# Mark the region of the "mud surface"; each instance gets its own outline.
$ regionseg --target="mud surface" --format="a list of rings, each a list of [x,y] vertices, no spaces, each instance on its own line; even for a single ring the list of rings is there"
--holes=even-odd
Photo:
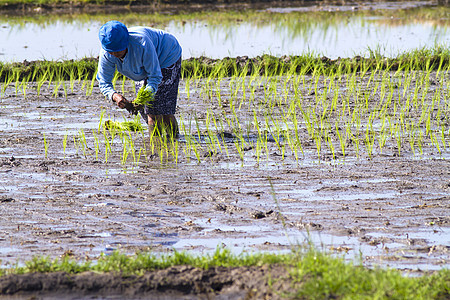
[[[362,151],[358,153],[349,147],[346,156],[333,159],[331,154],[324,150],[319,161],[314,143],[310,142],[305,128],[301,130],[304,154],[297,159],[287,151],[284,157],[274,141],[269,138],[267,150],[258,161],[254,147],[245,148],[242,162],[234,146],[234,135],[225,128],[222,134],[230,152],[211,152],[205,142],[198,159],[193,152],[180,151],[177,161],[141,151],[139,161],[130,154],[123,164],[123,143],[116,137],[106,161],[104,137],[98,131],[100,120],[113,119],[120,121],[129,117],[126,112],[114,107],[101,96],[96,85],[91,96],[76,82],[73,93],[66,82],[68,93],[64,95],[63,88],[44,85],[37,96],[36,84],[29,84],[25,100],[21,90],[9,85],[1,99],[0,122],[0,255],[3,266],[19,265],[37,255],[57,258],[67,254],[77,259],[96,259],[100,254],[118,250],[127,253],[149,250],[166,253],[176,249],[208,254],[220,244],[238,253],[244,251],[285,251],[311,241],[319,248],[349,259],[360,258],[366,267],[387,266],[411,272],[434,270],[448,267],[450,244],[450,166],[448,159],[448,147],[439,153],[433,145],[425,146],[422,155],[414,155],[407,146],[400,153],[394,144],[386,146],[382,153],[375,152],[371,158]],[[202,92],[202,82],[187,93],[183,82],[180,87],[178,115],[181,125],[190,126],[192,135],[202,137],[207,110],[226,116],[228,107],[224,96],[221,107]],[[233,271],[213,270],[203,271],[183,267],[171,269],[174,272],[192,272],[191,281],[212,284],[214,276],[231,276]],[[245,296],[254,288],[250,285],[230,285],[230,292]],[[143,149],[148,136],[146,131],[144,138],[138,133],[133,135],[136,154]],[[119,287],[104,287],[105,294],[127,291],[127,280]],[[162,291],[179,293],[177,286],[184,286],[181,281]],[[262,270],[250,268],[236,272],[244,276]],[[187,144],[187,136],[182,133],[178,140],[182,150]],[[263,97],[264,83],[255,90],[256,99]],[[244,106],[239,116],[245,124],[247,114]],[[231,80],[222,80],[222,89],[230,88]],[[80,129],[84,132],[87,148],[82,147]],[[156,288],[147,286],[142,291],[142,295]],[[127,82],[125,86],[129,99],[132,91]],[[199,121],[199,133],[196,128],[194,115]],[[36,281],[42,275],[28,275]],[[314,97],[311,93],[304,98],[313,101]],[[191,287],[188,296],[200,287]],[[83,293],[89,294],[89,287],[84,287]],[[226,279],[217,285],[227,286]],[[140,282],[149,278],[132,278]],[[111,282],[105,274],[104,282]],[[81,280],[86,274],[75,277]]]

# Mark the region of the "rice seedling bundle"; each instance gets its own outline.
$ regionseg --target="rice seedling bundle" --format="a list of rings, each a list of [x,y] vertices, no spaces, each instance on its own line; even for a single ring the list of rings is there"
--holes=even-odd
[[[143,131],[143,129],[142,125],[138,122],[134,121],[130,121],[118,122],[110,120],[106,120],[104,124],[105,128],[109,130],[113,130],[113,129],[121,132],[126,131],[131,131],[136,132]]]
[[[150,105],[151,103],[154,99],[154,94],[150,91],[144,88],[141,88],[138,92],[138,93],[135,100],[132,102],[136,105]]]

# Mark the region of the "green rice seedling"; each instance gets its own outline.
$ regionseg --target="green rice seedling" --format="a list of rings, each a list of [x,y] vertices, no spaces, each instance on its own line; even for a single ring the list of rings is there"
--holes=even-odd
[[[416,132],[417,130],[413,121],[410,121],[411,123],[408,122],[406,123],[409,140],[410,147],[412,152],[413,152],[413,155],[415,155],[415,144]]]
[[[74,147],[76,149],[77,155],[79,152],[79,144],[76,137],[74,135],[73,137],[73,141]]]
[[[61,81],[56,81],[56,84],[54,86],[52,95],[55,99],[58,95],[58,92],[59,88],[62,83]]]
[[[68,91],[66,84],[66,82],[64,81],[62,81],[62,85],[64,94],[64,98],[67,99]]]
[[[215,130],[213,131],[209,129],[208,130],[210,137],[214,142],[215,146],[216,145],[220,152],[223,152],[222,148],[221,143],[218,136],[214,133],[215,132],[222,132],[224,131],[220,129],[218,125],[218,122],[215,116],[213,114],[212,118],[211,118],[214,124],[214,128]]]
[[[42,85],[46,82],[47,78],[48,70],[46,70],[42,76],[40,76],[37,82],[37,94],[39,97],[41,89]]]
[[[263,146],[262,145],[262,139],[260,135],[262,133],[258,132],[258,137],[256,143],[255,153],[257,164],[259,165]]]
[[[69,71],[69,84],[70,90],[73,94],[74,90],[74,86],[76,79],[75,70],[74,68],[70,68]],[[65,90],[65,94],[67,98],[67,93]]]
[[[146,137],[144,131],[144,129],[141,125],[141,129],[137,131],[140,133],[140,136],[142,140],[143,148],[141,148],[142,150],[142,152],[145,158],[147,158],[147,150]],[[137,115],[135,119],[137,119],[139,118]]]
[[[66,149],[67,145],[68,135],[66,132],[65,135],[64,135],[62,144],[63,146],[63,152],[65,158]]]
[[[339,142],[341,149],[343,157],[345,158],[346,154],[345,150],[346,148],[346,139],[347,135],[345,134],[341,134],[339,128],[337,121],[335,124],[336,135],[338,136]]]
[[[333,144],[333,141],[330,135],[327,131],[325,134],[325,140],[329,149],[330,150],[332,155],[333,161],[337,159],[336,158],[335,148]]]
[[[240,140],[234,140],[234,144],[238,153],[239,157],[242,163],[244,160],[244,154],[243,145],[238,141]]]
[[[127,92],[125,90],[125,84],[127,80],[127,77],[124,75],[122,75],[121,88],[122,93],[123,93]]]
[[[127,148],[128,139],[124,139],[123,142],[122,161],[121,159],[122,165],[125,165],[126,163],[129,152]]]
[[[47,140],[46,137],[45,133],[43,133],[44,147],[44,157],[47,158],[48,156],[48,149],[49,145]]]
[[[187,97],[188,100],[190,100],[190,86],[191,82],[190,78],[186,78],[188,79],[185,79],[185,90]]]
[[[19,81],[20,83],[20,70],[16,69],[15,68],[13,75],[14,73],[14,82],[15,90],[15,94],[18,95],[18,90],[20,86]]]
[[[198,148],[201,146],[194,140],[194,141],[191,146],[191,148],[194,152],[196,158],[199,163],[201,163],[201,159],[200,152]]]
[[[97,70],[93,75],[91,81],[90,80],[90,84],[89,88],[86,89],[86,96],[87,96],[91,95],[94,87],[94,85],[96,81]]]
[[[445,126],[443,125],[441,125],[440,135],[442,144],[445,150],[447,149],[447,145],[445,139]]]
[[[120,73],[116,71],[114,74],[112,81],[113,87],[116,91],[117,89],[117,82],[118,78],[122,75]]]
[[[395,126],[395,130],[396,134],[395,137],[397,142],[398,154],[400,157],[401,153],[402,139],[402,135],[400,129],[400,125],[397,123]]]
[[[171,148],[170,146],[172,157],[174,158],[175,162],[175,164],[178,164],[179,157],[180,143],[175,139],[171,139]]]
[[[133,138],[130,131],[128,131],[128,142],[130,147],[129,148],[129,152],[131,152],[133,158],[133,162],[136,164],[137,160],[136,155],[136,150],[135,150]]]
[[[79,142],[81,145],[83,153],[84,156],[87,157],[87,143],[84,131],[85,130],[81,129],[79,131],[78,138]]]
[[[94,138],[94,142],[95,156],[96,160],[98,160],[99,148],[99,139],[94,129],[92,129],[93,136]]]
[[[83,74],[83,79],[82,77],[83,84],[82,82],[81,90],[85,90],[86,95],[90,94],[89,93],[89,87],[88,85],[90,81],[89,76],[89,74]]]
[[[76,65],[76,81],[79,83],[81,83],[82,79],[84,78],[85,74],[87,68],[85,64],[81,62],[78,62]]]
[[[119,130],[114,126],[110,127],[112,128],[107,129],[105,125],[103,128],[108,131],[111,137],[111,146],[114,141],[115,137],[119,134],[120,134],[121,131]]]
[[[104,127],[104,125],[103,120],[105,111],[103,108],[100,113],[100,117],[98,126],[97,131],[99,133],[102,127],[103,129]]]
[[[359,156],[359,145],[360,147],[359,140],[359,136],[358,138],[359,133],[355,135],[351,132],[349,125],[347,128],[347,134],[350,138],[352,142],[355,149],[355,153],[358,158]]]
[[[284,118],[284,121],[286,128],[287,129],[282,132],[282,137],[283,139],[289,147],[297,162],[298,162],[298,158],[297,147],[295,141],[291,135],[290,133],[289,126],[288,126],[286,118]]]
[[[386,128],[383,126],[378,136],[378,143],[380,151],[381,154],[384,148],[388,137],[386,132]]]
[[[140,148],[136,159],[135,159],[134,163],[136,167],[139,165],[141,156],[145,150],[142,148]]]
[[[293,116],[293,120],[295,136],[295,151],[296,153],[299,151],[296,149],[299,149],[304,157],[304,152],[300,138],[299,131],[299,127],[296,114],[294,112]],[[296,155],[297,161],[298,159],[298,155],[297,153]]]
[[[209,114],[209,110],[207,111],[206,124],[206,131],[208,135],[208,137],[206,140],[207,147],[209,148],[209,152],[215,155],[216,153],[217,155],[217,147],[216,143],[215,136],[209,125],[209,119],[211,118]],[[213,155],[210,155],[210,156],[212,160]]]
[[[371,130],[369,130],[369,126],[366,127],[365,144],[366,148],[369,158],[372,158],[374,142],[375,142],[375,136]]]
[[[2,86],[2,95],[4,95],[8,86],[14,81],[14,77],[12,72],[8,72],[5,76],[6,76],[5,80]]]
[[[194,114],[194,118],[197,131],[198,140],[201,141],[201,132],[200,128],[199,121],[196,114]]]
[[[313,138],[316,145],[316,150],[319,161],[320,160],[321,144],[322,140],[322,136],[320,135],[315,135]]]
[[[58,67],[60,68],[56,68],[55,73],[56,79],[55,77],[55,82],[53,90],[53,96],[56,97],[58,96],[59,89],[62,85],[64,81],[63,68],[64,67]]]
[[[26,98],[27,93],[28,81],[26,81],[25,77],[22,81],[21,85],[22,87],[22,93],[25,100]]]
[[[422,130],[419,130],[418,132],[419,136],[418,139],[417,144],[419,148],[420,154],[423,155],[423,140],[424,138]]]
[[[435,146],[439,153],[439,154],[443,154],[441,152],[441,149],[438,138],[437,139],[436,133],[432,132],[430,136],[431,144]]]
[[[185,146],[183,147],[183,151],[187,161],[189,163],[191,158],[190,156],[192,148],[192,145],[191,136],[185,134],[184,136],[185,138]]]
[[[105,163],[109,162],[108,161],[108,158],[110,152],[112,155],[112,151],[111,147],[112,139],[110,143],[110,141],[107,132],[107,130],[104,126],[102,132],[104,138],[105,148]],[[110,130],[113,131],[115,130]]]

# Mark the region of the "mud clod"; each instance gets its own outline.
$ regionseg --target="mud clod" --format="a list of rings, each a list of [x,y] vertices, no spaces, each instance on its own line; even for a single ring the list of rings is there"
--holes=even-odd
[[[264,212],[260,211],[255,211],[257,212],[252,212],[251,215],[252,218],[257,219],[261,219],[266,217],[266,214]]]
[[[0,199],[0,203],[5,203],[14,202],[15,200],[13,198],[3,197],[1,198]]]

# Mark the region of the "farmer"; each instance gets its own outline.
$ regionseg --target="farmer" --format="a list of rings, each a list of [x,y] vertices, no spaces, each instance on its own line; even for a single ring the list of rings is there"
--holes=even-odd
[[[97,78],[101,92],[109,99],[116,103],[121,108],[129,108],[131,104],[123,95],[115,91],[112,82],[115,70],[129,78],[135,81],[136,91],[143,88],[150,92],[153,98],[150,104],[139,108],[139,112],[149,126],[150,136],[155,134],[155,125],[160,133],[163,127],[169,134],[176,136],[178,132],[178,125],[175,116],[179,81],[181,73],[181,47],[174,36],[164,31],[147,27],[132,27],[128,29],[124,24],[118,21],[109,21],[100,28],[99,37],[102,47],[99,57]]]

